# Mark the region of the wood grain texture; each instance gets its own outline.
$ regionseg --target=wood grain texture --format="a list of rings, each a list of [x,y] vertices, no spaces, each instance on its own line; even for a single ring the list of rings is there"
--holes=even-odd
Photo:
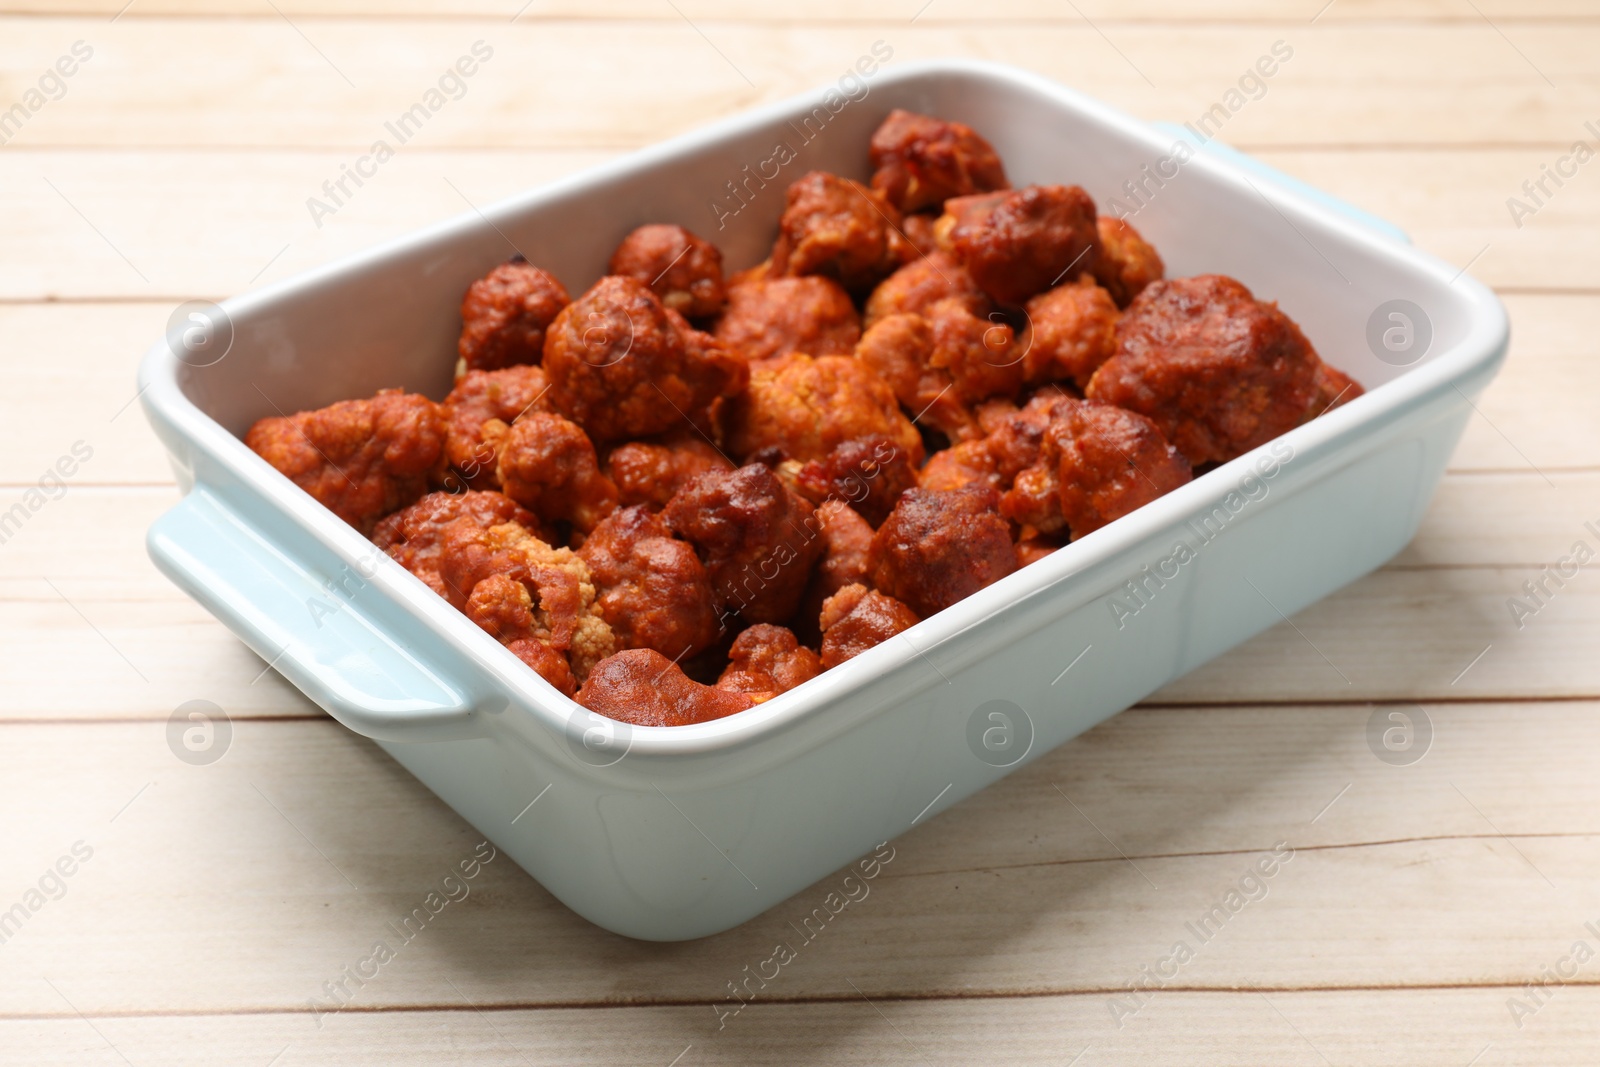
[[[1306,1067],[1321,1063],[1457,1067],[1477,1061],[1510,1067],[1588,1067],[1599,1032],[1600,992],[1568,986],[1518,1030],[1509,1021],[1508,990],[1390,990],[1260,994],[1163,993],[1120,1030],[1112,1025],[1103,995],[898,1001],[853,996],[823,1003],[755,1005],[721,1031],[705,1006],[614,1009],[474,1010],[464,998],[446,1010],[344,1015],[318,1029],[300,1015],[186,1015],[174,1017],[15,1020],[0,1023],[0,1064],[33,1067],[119,1062],[108,1041],[135,1063],[157,1062],[175,1067],[259,1067],[279,1055],[274,1067],[326,1064],[389,1066],[467,1064],[486,1066],[670,1064],[768,1065],[822,1063],[859,1067],[926,1067],[930,1064],[965,1063],[1092,1064],[1182,1063],[1188,1067]]]
[[[272,12],[227,19],[14,18],[7,21],[3,100],[17,96],[77,40],[96,50],[60,99],[38,110],[11,143],[20,146],[319,146],[364,151],[479,40],[494,55],[419,135],[416,147],[610,147],[658,140],[728,112],[831,84],[879,39],[893,49],[892,65],[956,54],[1007,62],[1091,91],[1119,108],[1150,118],[1192,118],[1209,108],[1280,38],[1295,52],[1258,99],[1227,120],[1225,139],[1244,143],[1433,145],[1497,143],[1567,144],[1580,135],[1600,87],[1593,61],[1600,25],[1582,20],[1516,26],[1514,43],[1488,23],[1311,25],[1304,18],[1253,27],[1129,25],[1112,37],[1088,23],[1030,25],[874,23],[869,25],[646,22],[612,25],[584,21],[513,24],[502,18],[447,22],[390,20],[378,34],[362,19],[321,20],[306,29]]]
[[[0,944],[0,1065],[113,1064],[837,1064],[1586,1065],[1600,1046],[1600,962],[1534,990],[1581,942],[1600,951],[1597,789],[1590,756],[1600,744],[1600,586],[1587,566],[1519,626],[1506,602],[1600,524],[1599,180],[1589,165],[1520,220],[1508,203],[1600,122],[1600,14],[1588,0],[1128,0],[812,0],[599,0],[0,0],[0,115],[77,39],[95,56],[0,148],[0,365],[0,512],[22,497],[75,442],[94,449],[65,489],[0,546],[0,918],[32,889],[46,902]],[[1012,62],[1079,87],[1148,120],[1193,118],[1280,37],[1296,55],[1227,126],[1222,139],[1382,217],[1502,291],[1514,325],[1511,359],[1482,399],[1416,540],[1386,566],[905,835],[873,888],[735,1016],[728,991],[838,879],[832,875],[735,931],[684,946],[630,943],[580,921],[501,856],[338,1012],[328,988],[480,838],[376,747],[337,726],[155,571],[143,552],[143,531],[177,496],[166,461],[134,402],[134,367],[177,303],[261,286],[726,115],[831,81],[875,39],[891,43],[896,63],[955,54]],[[305,200],[480,38],[495,57],[361,195],[316,226]],[[168,750],[167,718],[193,698],[225,708],[234,736],[221,762],[189,767]],[[1426,755],[1405,767],[1381,762],[1368,738],[1396,713],[1432,729]],[[1182,940],[1195,954],[1146,998],[1127,990]],[[1240,885],[1250,900],[1203,941],[1188,926]],[[1294,856],[1260,884],[1241,882],[1280,841]],[[78,843],[92,854],[58,885],[43,875]]]
[[[47,148],[0,152],[0,185],[15,208],[7,236],[17,255],[0,264],[0,301],[216,299],[283,278],[588,168],[624,151],[546,150],[451,151],[404,149],[335,213],[314,218],[305,203],[353,157],[337,151],[64,150]],[[1534,207],[1521,183],[1538,180],[1566,149],[1526,148],[1376,151],[1347,148],[1286,150],[1250,145],[1259,159],[1402,227],[1420,247],[1473,270],[1475,276],[1502,289],[1600,290],[1600,166],[1557,188],[1547,178],[1543,205],[1530,216],[1507,206],[1511,197]]]
[[[1597,744],[1595,704],[1555,703],[1511,709],[1494,705],[1427,706],[1435,741],[1421,762],[1402,768],[1379,762],[1366,743],[1367,707],[1131,711],[895,841],[894,855],[865,897],[808,942],[793,928],[840,879],[836,873],[733,932],[678,946],[635,943],[580,922],[502,857],[486,865],[468,892],[405,943],[387,925],[419,903],[480,838],[374,746],[330,722],[239,723],[223,760],[202,769],[180,764],[167,749],[161,724],[3,726],[0,736],[59,769],[49,784],[5,777],[0,796],[21,823],[4,859],[5,883],[23,888],[80,839],[94,854],[8,944],[0,962],[11,1013],[69,1015],[47,986],[27,980],[49,974],[85,1013],[287,1011],[339,1004],[322,985],[383,940],[398,958],[352,996],[358,1010],[452,1005],[452,985],[475,1003],[525,1006],[668,1003],[719,1004],[744,967],[787,938],[800,960],[763,991],[768,999],[871,997],[903,998],[1117,991],[1182,940],[1196,955],[1168,985],[1189,989],[1264,991],[1382,986],[1515,986],[1534,978],[1600,915],[1586,888],[1600,823],[1583,799],[1585,772],[1552,755]],[[1188,927],[1241,882],[1255,899],[1199,935]],[[1249,882],[1259,858],[1278,846],[1287,859],[1268,877]],[[338,781],[338,803],[323,802],[329,781]]]
[[[134,19],[176,16],[247,15],[320,19],[362,17],[509,20],[531,23],[543,20],[680,21],[686,19],[752,23],[839,22],[890,25],[913,20],[918,24],[994,22],[1072,23],[1090,20],[1097,24],[1142,23],[1317,22],[1419,20],[1481,24],[1486,16],[1497,24],[1594,18],[1593,8],[1581,0],[1480,0],[1472,7],[1446,0],[1321,0],[1223,0],[1200,7],[1175,0],[1080,0],[1070,8],[1047,0],[864,0],[790,0],[759,4],[736,0],[678,0],[670,7],[654,0],[461,0],[280,0],[272,5],[263,0],[138,0],[131,6],[124,0],[8,0],[0,6],[0,14],[111,16]]]

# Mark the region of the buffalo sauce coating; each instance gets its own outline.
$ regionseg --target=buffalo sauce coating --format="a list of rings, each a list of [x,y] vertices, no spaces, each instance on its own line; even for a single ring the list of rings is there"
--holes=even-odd
[[[772,252],[770,277],[817,275],[833,278],[850,292],[865,293],[904,262],[917,254],[900,233],[900,213],[881,192],[823,171],[812,171],[789,185],[786,195],[786,207],[779,221],[779,235]]]
[[[1192,475],[1189,463],[1151,421],[1131,411],[1093,401],[1063,399],[1054,405],[1051,423],[1041,442],[1038,464],[1016,474],[1012,488],[1001,497],[1002,514],[1045,535],[1067,530],[1078,539],[1189,481]]]
[[[436,492],[426,495],[412,505],[388,515],[376,525],[371,535],[372,542],[442,596],[450,598],[439,572],[439,559],[444,532],[449,525],[462,519],[483,528],[514,522],[536,532],[538,519],[502,493],[491,491],[468,491],[463,493]]]
[[[657,651],[641,648],[619,652],[598,663],[574,697],[580,705],[607,717],[637,726],[681,726],[714,720],[753,707],[756,702],[748,694],[698,683],[688,677],[677,664]]]
[[[543,410],[548,392],[548,378],[538,365],[516,365],[497,370],[471,370],[461,377],[439,407],[446,426],[446,453],[451,467],[461,482],[470,489],[491,490],[500,488],[498,473],[499,445],[510,425],[530,411]]]
[[[871,184],[903,213],[941,206],[949,198],[1008,188],[1003,164],[991,144],[969,126],[895,108],[874,133],[869,144],[870,159],[875,168]]]
[[[727,307],[712,329],[715,338],[746,361],[758,361],[797,352],[815,356],[851,352],[860,335],[860,317],[848,293],[833,279],[815,275],[799,277],[767,277],[763,276],[732,280],[727,291]]]
[[[540,363],[547,329],[570,299],[567,291],[553,275],[518,258],[497,267],[469,287],[461,306],[462,329],[458,344],[458,355],[469,370],[494,370],[514,365]]]
[[[245,438],[246,445],[346,522],[367,534],[380,518],[419,499],[433,481],[444,474],[446,429],[437,404],[423,396],[386,388],[370,399],[341,401],[324,408],[260,420],[251,427]]]
[[[1300,424],[1317,395],[1318,357],[1298,327],[1273,304],[1257,301],[1244,285],[1222,275],[1206,275],[1153,282],[1135,299],[1119,323],[1116,353],[1094,373],[1085,395],[1134,411],[1150,419],[1193,465],[1231,460]]]
[[[822,667],[817,653],[799,642],[795,634],[785,627],[768,624],[758,624],[743,631],[734,641],[729,650],[729,664],[716,683],[717,688],[748,694],[758,704],[797,686],[821,673]]]
[[[656,441],[629,441],[611,450],[606,459],[606,471],[616,488],[622,505],[649,504],[658,508],[664,506],[677,491],[698,475],[710,470],[732,471],[733,463],[708,440],[693,433],[684,433],[665,437]]]
[[[652,224],[636,228],[620,244],[611,257],[608,273],[632,278],[649,286],[660,298],[663,305],[692,320],[708,318],[720,311],[726,299],[721,253],[714,245],[680,226]]]
[[[1094,201],[1078,186],[1035,185],[1007,192],[981,194],[948,201],[937,229],[942,243],[964,265],[978,287],[1002,305],[1019,306],[1038,293],[1096,267],[1099,242]]]
[[[820,659],[823,669],[830,669],[908,629],[919,621],[915,612],[902,602],[859,583],[853,583],[842,588],[824,603],[820,620],[823,635]]]
[[[793,615],[802,598],[812,570],[823,551],[811,504],[786,486],[764,465],[755,462],[731,472],[712,471],[702,474],[675,495],[662,513],[669,527],[694,546],[706,566],[722,612],[739,615],[747,623],[781,623]]]
[[[745,382],[746,366],[712,338],[690,326],[682,316],[666,307],[647,285],[631,277],[605,276],[561,312],[549,328],[542,364],[550,380],[550,406],[585,430],[595,443],[607,443],[660,433],[692,423],[695,415],[719,398],[739,392]]]
[[[948,491],[909,489],[876,533],[869,554],[869,575],[875,588],[900,601],[922,618],[938,612],[1017,569],[1011,526],[999,511],[999,493],[987,486],[971,485]]]
[[[598,592],[599,611],[611,627],[621,648],[651,648],[676,660],[694,657],[711,646],[721,632],[715,595],[708,572],[689,543],[676,538],[661,516],[638,504],[618,510],[597,526],[578,552],[587,564]]]

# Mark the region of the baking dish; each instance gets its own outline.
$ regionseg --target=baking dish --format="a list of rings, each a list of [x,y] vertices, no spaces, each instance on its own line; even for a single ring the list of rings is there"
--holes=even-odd
[[[187,495],[151,527],[148,550],[159,567],[318,705],[383,748],[568,906],[597,925],[638,939],[685,940],[734,926],[1391,558],[1413,535],[1478,394],[1503,361],[1509,333],[1503,309],[1488,289],[1357,212],[1213,143],[1175,153],[1176,137],[1035,75],[991,63],[945,61],[878,71],[875,75],[759,109],[371,251],[225,302],[232,342],[219,360],[157,343],[140,365],[141,400]],[[864,179],[869,133],[894,106],[967,122],[995,143],[1013,182],[1077,182],[1105,206],[1142,187],[1133,221],[1165,257],[1169,275],[1225,272],[1286,309],[1329,362],[1362,381],[1369,393],[1052,554],[801,687],[731,718],[682,728],[629,728],[588,714],[246,448],[239,438],[254,420],[397,386],[442,398],[450,384],[459,298],[470,282],[518,250],[581,292],[625,233],[643,222],[678,222],[719,244],[731,269],[759,261],[772,241],[786,183],[816,167]]]

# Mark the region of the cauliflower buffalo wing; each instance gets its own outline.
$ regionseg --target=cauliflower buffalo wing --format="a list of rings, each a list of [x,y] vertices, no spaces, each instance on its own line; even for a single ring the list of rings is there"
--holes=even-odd
[[[895,109],[871,137],[871,186],[819,170],[800,175],[769,208],[780,217],[768,260],[725,276],[719,248],[675,223],[638,226],[613,250],[606,274],[574,301],[553,276],[516,257],[472,284],[463,298],[456,384],[441,403],[397,390],[256,423],[246,442],[557,688],[591,711],[637,726],[677,726],[716,720],[773,699],[1189,481],[1196,466],[1227,460],[1362,394],[1360,384],[1321,360],[1293,321],[1233,279],[1212,275],[1165,280],[1161,256],[1128,221],[1102,216],[1080,186],[1010,186],[995,147],[967,125]]]
[[[999,511],[999,494],[988,486],[972,485],[949,491],[914,489],[907,491],[874,537],[869,554],[869,577],[878,590],[902,602],[919,616],[928,617],[1016,570],[1017,564],[1010,525]]]
[[[513,521],[487,528],[465,519],[446,525],[440,540],[437,568],[448,600],[505,645],[534,640],[566,658],[572,678],[581,682],[595,664],[615,650],[615,639],[596,602],[596,588],[586,563],[569,548],[554,548]],[[559,689],[566,683],[559,675],[540,671]],[[541,654],[531,666],[554,662]],[[530,660],[525,648],[521,657]]]
[[[1301,424],[1317,398],[1319,358],[1297,326],[1274,304],[1256,300],[1243,284],[1222,275],[1206,275],[1153,282],[1134,300],[1118,325],[1116,353],[1094,373],[1085,395],[1138,412],[1150,419],[1193,465],[1230,460]]]
[[[664,507],[671,496],[696,476],[708,470],[732,471],[734,465],[716,448],[705,439],[693,434],[680,434],[655,441],[633,441],[617,446],[606,457],[605,470],[615,485],[621,505],[649,504],[657,508]]]
[[[482,490],[498,489],[499,444],[510,424],[527,412],[544,409],[549,379],[537,365],[515,365],[498,370],[466,372],[439,406],[446,428],[446,453],[456,478],[467,488]]]
[[[1164,276],[1164,264],[1156,251],[1127,221],[1107,216],[1097,218],[1097,230],[1100,241],[1099,253],[1092,270],[1095,280],[1109,293],[1118,308],[1126,308],[1145,287]]]
[[[446,428],[437,405],[426,397],[386,388],[370,399],[341,401],[324,408],[258,420],[244,436],[247,446],[346,522],[367,534],[380,518],[417,500],[444,473]]]
[[[462,329],[458,344],[458,354],[468,370],[493,370],[520,364],[541,363],[547,328],[571,300],[567,291],[555,277],[519,257],[497,267],[470,286],[461,305]]]
[[[908,213],[942,205],[949,198],[1008,188],[1003,164],[990,143],[968,126],[895,108],[873,134],[868,150],[875,170],[871,184],[902,212]]]
[[[440,595],[450,598],[439,572],[439,559],[444,532],[454,522],[465,521],[485,529],[507,523],[515,523],[535,533],[539,530],[538,518],[501,493],[490,491],[469,491],[461,493],[435,492],[423,497],[415,503],[391,514],[376,524],[371,535],[373,543]]]
[[[807,681],[821,673],[822,667],[817,653],[799,642],[794,633],[785,627],[768,624],[758,624],[743,631],[734,641],[728,652],[729,664],[716,682],[716,688],[748,695],[753,702],[762,703]]]
[[[553,413],[535,412],[522,417],[507,430],[499,444],[498,476],[506,495],[550,523],[565,522],[585,534],[617,506],[618,493],[614,484],[600,469],[595,448],[583,430],[574,422]]]
[[[639,648],[616,653],[598,663],[574,698],[584,707],[614,720],[639,726],[681,726],[714,720],[753,707],[756,701],[744,693],[699,683],[689,678],[676,663],[652,649]]]
[[[1131,411],[1094,401],[1067,399],[1056,401],[1038,455],[1038,463],[1016,474],[1012,487],[1001,499],[1001,511],[1010,519],[1046,535],[1067,529],[1076,540],[1191,480],[1191,465],[1150,420]]]
[[[627,236],[611,256],[609,274],[632,278],[650,287],[666,307],[692,320],[706,319],[719,313],[726,299],[721,253],[715,246],[680,226],[655,224],[638,227]]]
[[[863,328],[869,330],[877,322],[893,314],[922,313],[936,303],[949,299],[959,300],[975,315],[986,318],[993,309],[993,302],[977,286],[964,266],[949,252],[936,250],[901,267],[875,288],[865,304]]]
[[[820,621],[822,635],[820,661],[823,669],[830,669],[908,629],[920,621],[915,613],[903,602],[855,582],[842,588],[823,604]]]
[[[1031,297],[1078,274],[1094,271],[1099,244],[1094,201],[1081,187],[1031,185],[1019,190],[975,195],[948,201],[936,231],[941,236],[941,247],[947,247],[965,267],[979,288],[1003,305],[1020,307]]]
[[[822,549],[811,504],[785,486],[767,466],[754,462],[731,472],[710,471],[697,477],[671,499],[662,514],[672,529],[693,545],[704,562],[722,612],[737,615],[746,623],[782,623],[795,613]]]
[[[917,430],[901,411],[892,388],[866,362],[847,356],[830,355],[813,358],[799,352],[753,365],[747,390],[728,404],[726,424],[728,447],[735,456],[746,457],[764,449],[775,449],[785,457],[803,462],[822,458],[845,441],[870,435],[886,436],[914,462],[920,463],[925,449]]]
[[[583,428],[594,442],[606,443],[656,434],[691,424],[695,416],[720,397],[736,394],[744,384],[746,366],[712,338],[689,326],[682,316],[665,307],[650,287],[630,277],[606,276],[556,316],[548,331],[543,366],[550,379],[550,406]]]
[[[599,612],[611,627],[619,648],[650,648],[677,661],[694,657],[711,646],[721,634],[715,595],[708,572],[689,543],[678,539],[663,519],[643,505],[618,509],[596,527],[578,552],[590,570],[597,591]]]
[[[786,195],[786,207],[779,221],[779,236],[773,249],[769,277],[820,275],[832,278],[850,292],[864,293],[916,253],[900,233],[900,212],[880,193],[858,183],[823,171],[812,171],[789,185]]]
[[[879,434],[854,438],[841,443],[820,459],[807,462],[797,473],[797,486],[802,493],[817,503],[833,500],[845,502],[875,528],[886,518],[904,491],[918,485],[917,470],[911,456],[891,437]]]
[[[814,356],[851,352],[860,336],[860,318],[847,292],[834,280],[814,275],[802,277],[758,277],[734,281],[728,288],[726,309],[713,327],[713,334],[721,343],[748,362],[769,359],[796,352]]]

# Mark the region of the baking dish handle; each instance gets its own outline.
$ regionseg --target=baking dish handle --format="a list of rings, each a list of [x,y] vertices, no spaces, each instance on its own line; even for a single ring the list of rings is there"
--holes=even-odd
[[[376,740],[397,742],[438,740],[474,736],[475,717],[469,700],[360,614],[352,599],[367,583],[352,570],[339,579],[322,580],[250,529],[224,500],[204,488],[197,488],[151,525],[146,544],[156,566],[304,693],[350,729]]]
[[[1216,139],[1201,138],[1184,125],[1166,122],[1154,122],[1153,126],[1164,133],[1178,138],[1203,152],[1211,154],[1310,200],[1329,208],[1388,238],[1407,244],[1411,243],[1408,234],[1393,223],[1318,189]]]

